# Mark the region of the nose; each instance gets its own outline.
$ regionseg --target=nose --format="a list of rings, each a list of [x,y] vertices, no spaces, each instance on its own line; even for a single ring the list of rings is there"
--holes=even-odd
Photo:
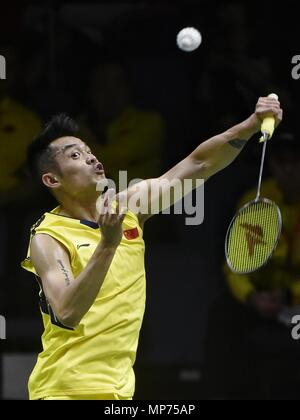
[[[93,155],[89,154],[87,159],[87,163],[90,165],[94,165],[97,161],[97,158]]]

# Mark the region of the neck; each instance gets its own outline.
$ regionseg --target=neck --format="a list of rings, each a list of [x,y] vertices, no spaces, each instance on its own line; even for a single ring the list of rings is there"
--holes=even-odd
[[[96,207],[96,202],[99,196],[88,199],[81,200],[77,198],[68,197],[61,202],[59,214],[65,216],[80,220],[85,220],[92,221],[97,223],[99,216]]]

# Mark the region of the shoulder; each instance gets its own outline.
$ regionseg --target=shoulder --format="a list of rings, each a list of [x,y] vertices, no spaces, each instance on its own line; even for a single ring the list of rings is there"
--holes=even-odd
[[[39,233],[32,237],[30,246],[32,255],[35,254],[49,256],[50,253],[56,251],[62,252],[66,253],[66,250],[62,243],[57,240],[52,236],[44,233]]]
[[[41,228],[47,227],[50,225],[51,225],[51,213],[46,212],[32,225],[31,229],[31,233],[34,237],[36,235]]]
[[[58,213],[59,207],[49,212],[45,212],[31,228],[31,242],[36,248],[37,252],[39,252],[39,248],[48,248],[46,249],[58,248],[66,250],[70,256],[70,258],[74,258],[74,238],[76,235],[76,229],[78,225],[78,221],[65,217],[59,215]]]
[[[40,232],[41,232],[45,229],[51,228],[56,229],[56,228],[61,226],[62,227],[64,226],[68,219],[69,218],[60,217],[59,215],[59,211],[60,207],[56,207],[56,208],[50,211],[45,212],[32,226],[31,229],[31,233],[33,236]]]
[[[37,228],[43,223],[46,217],[46,214],[42,215],[32,226],[31,229],[31,233],[34,237],[35,236]]]

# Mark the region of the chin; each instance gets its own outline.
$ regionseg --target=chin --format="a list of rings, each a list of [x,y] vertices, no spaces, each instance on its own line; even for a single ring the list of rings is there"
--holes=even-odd
[[[105,174],[101,175],[103,174],[99,175],[101,174],[97,174],[95,178],[96,182],[102,181],[106,180],[106,178]]]

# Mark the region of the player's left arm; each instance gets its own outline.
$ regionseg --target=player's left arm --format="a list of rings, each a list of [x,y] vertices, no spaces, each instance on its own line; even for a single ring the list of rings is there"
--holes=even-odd
[[[180,188],[171,188],[177,183],[181,183],[187,179],[193,180],[193,188],[197,187],[197,180],[207,180],[213,175],[225,168],[234,161],[248,141],[254,134],[260,131],[262,122],[265,117],[275,117],[276,126],[282,121],[282,112],[279,101],[272,98],[264,97],[258,100],[255,111],[248,119],[220,134],[215,136],[199,145],[192,153],[159,178],[145,180],[126,190],[128,203],[128,208],[131,209],[130,200],[135,195],[140,197],[140,201],[146,203],[147,209],[143,208],[144,211],[138,214],[139,218],[142,223],[155,214],[152,209],[157,207],[161,211],[183,198],[186,192],[180,191]],[[169,196],[169,200],[163,200],[165,196]],[[136,207],[132,210],[137,213]],[[165,208],[164,203],[167,203]]]

